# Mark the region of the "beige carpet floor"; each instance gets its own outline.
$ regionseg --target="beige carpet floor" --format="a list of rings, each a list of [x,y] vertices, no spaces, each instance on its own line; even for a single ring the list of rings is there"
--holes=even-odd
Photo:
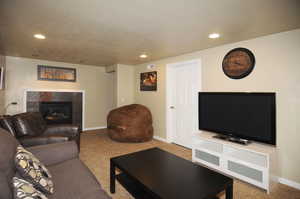
[[[115,199],[133,199],[130,195],[121,185],[117,183],[116,188],[116,194],[110,194],[109,191],[109,161],[111,157],[117,156],[134,152],[154,147],[158,147],[162,149],[170,152],[186,159],[191,160],[191,150],[179,146],[174,144],[168,144],[160,141],[154,140],[144,143],[119,143],[111,140],[107,135],[105,130],[99,130],[95,131],[89,131],[82,134],[81,149],[80,157],[96,176],[102,185],[102,187]],[[277,185],[272,193],[268,194],[264,191],[237,180],[234,180],[234,199],[300,199],[300,191],[281,184]],[[219,197],[224,198],[224,193],[221,193]]]

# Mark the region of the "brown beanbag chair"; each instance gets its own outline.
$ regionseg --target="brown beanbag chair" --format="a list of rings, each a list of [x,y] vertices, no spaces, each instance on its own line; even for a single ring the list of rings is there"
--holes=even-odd
[[[143,142],[151,140],[153,136],[152,117],[150,110],[146,107],[142,105],[137,104],[133,104],[118,108],[113,110],[108,114],[107,119],[108,134],[111,139],[121,142]]]

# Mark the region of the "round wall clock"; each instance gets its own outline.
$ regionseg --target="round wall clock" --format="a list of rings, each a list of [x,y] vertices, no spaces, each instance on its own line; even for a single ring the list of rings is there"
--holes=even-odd
[[[255,58],[252,52],[249,50],[245,48],[235,48],[227,53],[224,58],[222,64],[223,71],[229,78],[236,79],[241,79],[249,75],[252,71],[255,65]]]

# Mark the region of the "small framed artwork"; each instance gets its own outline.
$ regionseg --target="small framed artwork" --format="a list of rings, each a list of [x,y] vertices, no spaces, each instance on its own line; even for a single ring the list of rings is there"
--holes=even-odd
[[[4,75],[5,71],[4,67],[0,67],[0,90],[4,89]]]
[[[38,65],[38,80],[55,81],[74,82],[76,82],[76,69],[74,68],[70,68],[56,67],[52,66]]]
[[[140,74],[140,90],[143,91],[156,91],[157,89],[157,72],[155,71],[151,72],[147,72],[143,73]]]

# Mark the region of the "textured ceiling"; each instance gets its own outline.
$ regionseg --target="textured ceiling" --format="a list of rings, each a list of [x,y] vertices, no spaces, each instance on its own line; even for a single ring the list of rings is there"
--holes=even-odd
[[[79,63],[102,66],[118,63],[129,64],[136,64],[182,54],[212,47],[227,43],[235,42],[264,35],[300,28],[300,0],[126,0],[13,0],[0,0],[0,51],[6,55],[34,58],[75,63]],[[223,36],[216,40],[208,39],[208,33],[219,32]],[[36,33],[45,34],[47,38],[43,40],[38,40],[32,37]],[[141,59],[137,56],[144,52],[150,56],[146,59]]]

